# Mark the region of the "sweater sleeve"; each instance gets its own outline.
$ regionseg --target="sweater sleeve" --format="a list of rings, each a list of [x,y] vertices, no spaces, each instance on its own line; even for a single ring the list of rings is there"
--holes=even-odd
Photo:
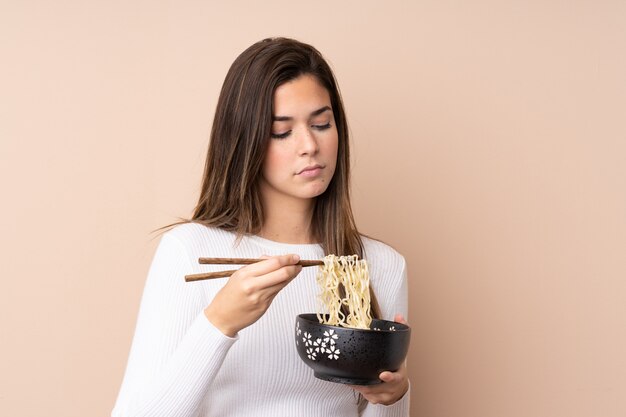
[[[183,245],[175,236],[164,234],[152,262],[145,286],[124,379],[111,417],[165,416],[170,417],[190,417],[196,415],[208,389],[231,346],[238,339],[225,336],[206,319],[203,312],[206,302],[197,286],[184,283],[184,276],[192,271],[190,259]]]
[[[386,272],[396,276],[389,277],[389,281],[395,284],[389,300],[384,304],[388,307],[383,308],[383,314],[386,319],[392,320],[396,313],[402,314],[407,320],[408,316],[408,308],[407,273],[405,260],[401,256],[401,261],[396,268],[392,267],[386,268]],[[362,413],[362,417],[408,417],[410,410],[410,384],[407,392],[395,403],[387,406],[380,404],[367,404]]]

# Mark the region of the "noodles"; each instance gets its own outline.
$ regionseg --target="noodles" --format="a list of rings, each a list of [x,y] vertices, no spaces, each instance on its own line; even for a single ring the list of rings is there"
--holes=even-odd
[[[317,316],[320,323],[353,328],[369,329],[371,321],[369,279],[368,267],[365,260],[359,260],[357,256],[336,256],[331,254],[324,257],[324,266],[321,266],[317,276],[317,281],[321,289],[319,300],[328,313],[327,319],[318,311]]]

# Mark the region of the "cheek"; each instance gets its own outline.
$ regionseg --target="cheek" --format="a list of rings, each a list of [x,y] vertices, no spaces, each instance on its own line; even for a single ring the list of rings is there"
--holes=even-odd
[[[279,178],[286,175],[286,167],[288,167],[286,153],[279,148],[274,146],[270,146],[267,151],[264,161],[262,170],[264,175],[266,179],[273,178]]]
[[[335,140],[327,144],[326,153],[327,156],[328,154],[328,163],[333,165],[333,172],[337,164],[338,148],[338,139],[335,138]]]

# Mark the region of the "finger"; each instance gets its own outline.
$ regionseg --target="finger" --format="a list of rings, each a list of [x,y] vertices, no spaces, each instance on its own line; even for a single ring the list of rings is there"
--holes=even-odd
[[[272,297],[273,297],[280,291],[285,287],[294,279],[298,276],[302,269],[302,267],[300,266],[295,266],[296,270],[292,277],[285,280],[280,281],[274,285],[270,285],[264,288],[265,293],[273,293]]]
[[[299,265],[289,265],[262,275],[251,278],[254,280],[252,285],[259,290],[267,290],[273,287],[278,287],[276,292],[286,285],[299,274],[303,267]]]
[[[408,324],[406,320],[402,314],[398,313],[394,316],[394,320],[395,322],[407,325]]]
[[[300,261],[300,257],[295,254],[289,254],[285,255],[271,257],[262,261],[246,266],[240,270],[242,274],[243,273],[254,276],[258,276],[266,274],[288,265],[293,265]]]
[[[400,376],[396,373],[388,371],[384,371],[379,375],[379,379],[380,379],[384,382],[389,383],[394,382],[400,379]]]
[[[350,387],[364,395],[370,395],[374,393],[377,393],[381,391],[386,389],[384,384],[378,383],[380,384],[366,385],[349,385]],[[379,375],[379,379],[384,383],[387,383],[395,381],[396,377],[393,372],[388,371],[384,371]]]
[[[264,288],[261,290],[266,301],[271,303],[278,293],[290,283],[292,281],[288,281],[286,282],[282,282],[278,284]]]

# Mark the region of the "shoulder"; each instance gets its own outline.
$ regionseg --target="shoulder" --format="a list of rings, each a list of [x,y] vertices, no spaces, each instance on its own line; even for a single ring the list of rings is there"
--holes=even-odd
[[[219,229],[192,222],[190,223],[185,223],[177,225],[165,232],[163,237],[174,238],[182,242],[191,242],[205,239],[219,233]]]
[[[393,264],[404,263],[405,261],[403,256],[396,250],[389,245],[379,240],[362,235],[361,237],[364,248],[364,258],[370,260],[385,261]]]
[[[176,226],[164,233],[162,237],[162,241],[175,241],[184,248],[186,252],[194,254],[200,252],[206,253],[207,249],[215,246],[222,247],[232,247],[236,239],[233,233],[213,227],[209,227],[199,223],[185,223]]]
[[[373,275],[380,275],[401,276],[406,274],[406,262],[404,256],[391,246],[381,241],[374,238],[362,235],[361,236],[364,248],[363,258],[367,260],[370,271]]]
[[[368,237],[362,236],[362,240],[364,247],[364,259],[366,259],[369,271],[371,285],[374,290],[382,312],[382,317],[391,320],[397,312],[406,316],[407,312],[407,265],[404,257],[396,250],[387,244],[378,240]]]

